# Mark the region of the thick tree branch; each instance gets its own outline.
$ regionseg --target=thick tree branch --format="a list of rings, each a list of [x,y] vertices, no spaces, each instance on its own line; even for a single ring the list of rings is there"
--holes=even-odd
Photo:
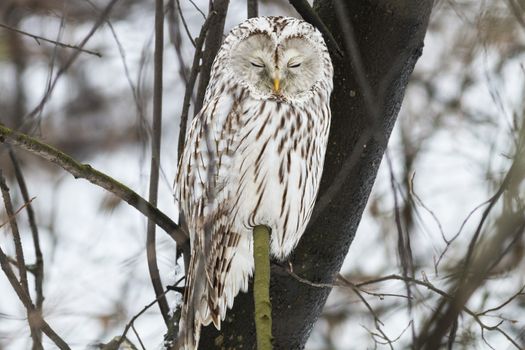
[[[154,222],[173,238],[179,246],[183,246],[188,240],[186,233],[167,216],[131,189],[107,175],[93,168],[88,164],[81,164],[68,155],[58,150],[27,135],[10,129],[0,124],[0,142],[18,147],[49,161],[61,167],[70,173],[76,178],[83,178],[94,184],[107,190],[126,202],[147,217],[151,217]]]

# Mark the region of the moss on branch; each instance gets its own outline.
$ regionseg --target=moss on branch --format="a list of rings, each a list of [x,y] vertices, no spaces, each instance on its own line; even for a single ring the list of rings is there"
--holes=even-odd
[[[270,237],[270,231],[268,227],[260,225],[254,228],[254,260],[255,266],[253,295],[254,293],[255,318],[257,345],[257,350],[272,350],[272,332],[271,304],[269,295],[270,279],[270,261],[269,257]]]
[[[80,163],[70,156],[53,147],[25,134],[10,129],[0,124],[0,142],[20,148],[51,162],[61,167],[65,170],[73,175],[76,179],[82,178],[112,193],[133,207],[152,220],[175,240],[179,246],[183,246],[187,241],[187,236],[181,228],[176,224],[166,215],[151,204],[134,191],[128,187],[109,176],[95,169],[88,164],[84,164]]]

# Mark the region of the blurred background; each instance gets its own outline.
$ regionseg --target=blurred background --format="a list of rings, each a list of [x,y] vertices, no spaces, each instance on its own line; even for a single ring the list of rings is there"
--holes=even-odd
[[[436,0],[423,52],[410,81],[399,117],[367,208],[341,274],[354,283],[402,273],[398,223],[402,226],[412,254],[411,275],[425,283],[411,287],[412,299],[406,298],[406,284],[394,279],[363,286],[366,305],[351,288],[335,287],[313,332],[306,349],[402,349],[411,344],[413,332],[432,311],[439,296],[431,287],[446,291],[454,266],[462,259],[483,212],[481,205],[496,192],[513,159],[525,118],[525,0]],[[152,105],[154,17],[154,3],[135,0],[118,0],[106,22],[96,25],[109,0],[1,0],[0,5],[0,123],[27,132],[110,175],[146,197],[148,188]],[[44,318],[75,349],[95,348],[121,334],[130,319],[155,298],[148,273],[145,250],[146,220],[142,215],[112,195],[20,150],[18,154],[36,216],[44,261]],[[520,235],[467,304],[473,315],[466,313],[459,319],[455,349],[500,349],[525,348],[525,269],[524,258],[525,240]],[[165,30],[163,130],[159,208],[173,218],[178,218],[171,185],[176,174],[177,148],[182,99],[195,49],[190,39],[197,37],[208,8],[208,0],[168,0]],[[31,341],[25,310],[4,274],[0,274],[0,349],[31,349]],[[147,349],[159,348],[165,329],[158,307],[151,307],[135,321],[136,333],[128,333],[130,340],[138,344],[137,333]],[[158,229],[158,262],[164,284],[173,284],[181,275],[180,266],[176,267],[175,244]],[[525,187],[517,184],[488,219],[486,237],[497,228],[507,205],[524,212]],[[0,167],[8,180],[15,209],[24,206],[6,150],[0,150]],[[298,15],[285,0],[259,0],[259,15]],[[25,210],[17,215],[27,262],[35,262],[35,253]],[[227,31],[247,17],[245,1],[231,1],[225,27]],[[11,257],[15,253],[7,216],[2,207],[0,245]],[[180,296],[170,292],[167,298],[172,308],[180,301]],[[76,48],[58,46],[41,38],[69,44]],[[55,346],[44,336],[44,348]],[[30,288],[33,292],[34,282],[30,274]],[[77,48],[84,40],[83,51]]]

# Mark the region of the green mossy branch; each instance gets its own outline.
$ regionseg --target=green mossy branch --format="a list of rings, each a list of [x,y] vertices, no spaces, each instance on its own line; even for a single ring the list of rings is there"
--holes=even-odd
[[[181,248],[187,241],[187,236],[181,228],[162,212],[152,205],[138,194],[128,187],[109,176],[93,168],[88,164],[83,164],[78,162],[70,156],[49,145],[41,142],[27,135],[8,128],[0,124],[0,142],[20,148],[51,162],[61,167],[76,178],[82,178],[112,193],[139,211],[147,217],[151,218],[154,222],[171,236]]]
[[[260,225],[254,228],[254,260],[255,266],[253,295],[254,293],[255,319],[257,346],[257,350],[272,350],[272,331],[271,305],[269,293],[270,281],[270,260],[269,256],[270,252],[270,231],[268,227]]]

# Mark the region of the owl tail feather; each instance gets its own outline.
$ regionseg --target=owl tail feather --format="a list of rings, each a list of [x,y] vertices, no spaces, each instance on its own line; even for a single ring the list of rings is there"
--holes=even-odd
[[[179,326],[179,333],[176,350],[197,350],[199,343],[201,327],[213,323],[217,330],[221,330],[221,322],[225,317],[227,309],[231,309],[236,295],[241,291],[246,292],[248,288],[248,282],[253,270],[253,244],[251,236],[243,236],[235,234],[224,227],[221,220],[217,220],[214,229],[217,234],[224,241],[215,241],[207,260],[200,248],[193,249],[188,271],[184,299]],[[211,263],[207,264],[208,259]]]
[[[182,307],[181,316],[179,324],[179,332],[177,344],[175,349],[182,350],[196,350],[199,342],[201,327],[204,324],[199,310],[203,309],[201,303],[206,302],[206,278],[201,278],[206,275],[205,266],[205,260],[201,253],[193,250],[191,256],[187,277],[186,285],[187,287],[184,296],[184,302]]]

